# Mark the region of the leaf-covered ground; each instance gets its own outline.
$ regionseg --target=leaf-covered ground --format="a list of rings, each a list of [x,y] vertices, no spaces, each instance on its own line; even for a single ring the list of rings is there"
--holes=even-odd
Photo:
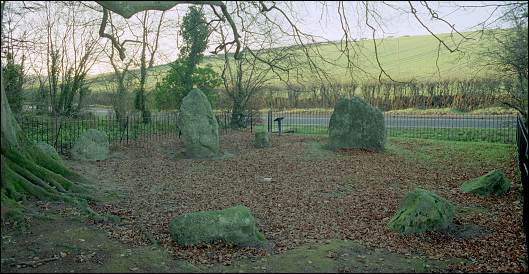
[[[221,136],[221,143],[225,156],[215,160],[194,160],[181,158],[182,142],[176,139],[146,141],[142,146],[117,147],[110,159],[91,164],[68,161],[71,166],[96,179],[98,187],[107,199],[96,204],[96,210],[121,216],[122,222],[101,225],[111,236],[127,244],[139,246],[157,242],[176,257],[195,263],[212,264],[218,262],[228,265],[238,259],[253,258],[281,253],[305,243],[324,243],[332,239],[357,240],[368,246],[409,255],[425,256],[430,259],[449,261],[451,271],[496,271],[517,272],[527,270],[522,225],[522,208],[517,185],[504,197],[483,198],[459,192],[459,187],[463,181],[484,174],[494,168],[501,168],[511,180],[515,178],[514,150],[511,146],[427,141],[404,139],[391,139],[385,153],[374,153],[358,150],[331,152],[324,149],[325,140],[317,137],[287,136],[273,136],[271,148],[253,149],[251,133],[237,132]],[[194,211],[223,209],[242,203],[253,212],[259,228],[270,242],[266,248],[238,248],[220,243],[202,247],[188,248],[180,247],[170,240],[168,228],[170,221],[177,215]],[[388,230],[385,225],[397,209],[404,195],[416,187],[421,187],[435,192],[453,202],[458,208],[453,228],[443,233],[431,232],[414,236],[400,236]],[[265,182],[262,177],[272,177],[272,182]]]

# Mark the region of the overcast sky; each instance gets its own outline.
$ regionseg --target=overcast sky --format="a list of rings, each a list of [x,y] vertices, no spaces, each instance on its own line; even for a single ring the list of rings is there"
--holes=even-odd
[[[291,3],[292,11],[296,13],[294,18],[298,19],[297,26],[304,32],[320,36],[328,40],[338,40],[342,38],[343,34],[337,10],[337,2],[328,2],[324,5],[319,2],[307,2],[302,1]],[[438,12],[439,17],[444,19],[454,26],[459,31],[466,31],[480,29],[477,25],[487,20],[491,22],[500,14],[501,10],[494,11],[495,7],[482,7],[476,8],[460,6],[484,6],[494,4],[499,2],[465,1],[433,1],[428,3],[431,8]],[[379,38],[391,36],[416,35],[429,35],[428,31],[418,23],[417,19],[411,14],[408,2],[398,2],[388,1],[387,5],[381,2],[369,2],[370,8],[375,10],[380,16],[381,25],[376,25],[377,29],[374,37]],[[365,8],[361,2],[346,2],[345,7],[349,25],[355,39],[372,37],[372,33],[365,23]],[[437,20],[432,20],[424,6],[417,2],[413,2],[414,6],[417,10],[419,17],[433,33],[446,33],[451,31],[450,27],[446,24]],[[178,53],[174,49],[176,36],[168,36],[162,42],[162,51],[166,54],[164,63],[176,59]],[[184,14],[188,7],[180,5],[169,13],[168,19],[176,20]]]
[[[439,16],[454,25],[457,30],[464,31],[476,29],[476,25],[484,21],[492,14],[490,21],[496,18],[500,11],[499,9],[493,14],[495,7],[481,7],[477,8],[460,6],[481,6],[490,5],[499,2],[467,1],[431,1],[429,4],[431,8],[438,12]],[[428,31],[418,23],[417,19],[410,13],[410,5],[406,2],[398,1],[388,1],[386,6],[384,3],[374,3],[373,6],[381,16],[382,20],[384,24],[383,28],[384,32],[378,32],[377,38],[385,36],[420,35],[428,34]],[[300,2],[296,4],[297,9],[306,19],[303,26],[312,33],[321,35],[331,40],[339,40],[343,34],[337,12],[337,4],[329,1],[327,9],[323,9],[323,16],[321,5],[316,3]],[[358,11],[364,12],[364,6],[360,3],[355,3],[351,2],[346,4],[346,8],[347,16],[354,19],[348,22],[352,29],[359,28],[358,37],[362,37],[371,38],[371,32],[368,32],[364,22],[358,22]],[[418,11],[420,17],[434,33],[443,33],[450,32],[450,27],[439,21],[431,20],[427,12],[426,8],[417,2],[412,3]]]
[[[319,36],[327,40],[338,40],[342,38],[343,34],[337,10],[337,2],[305,2],[284,3],[280,4],[291,17],[296,20],[296,25],[304,32]],[[418,23],[414,16],[410,12],[409,2],[397,2],[389,1],[385,3],[377,1],[368,3],[370,9],[376,12],[379,16],[378,24],[373,20],[369,22],[377,28],[375,37],[380,38],[392,36],[415,35],[427,35],[428,31]],[[459,31],[466,31],[478,29],[478,24],[485,21],[492,22],[501,13],[501,9],[494,11],[494,4],[502,2],[484,2],[476,1],[472,2],[462,1],[433,1],[428,3],[432,9],[438,12],[438,16],[449,22]],[[361,2],[345,2],[346,17],[354,39],[371,38],[372,33],[365,23],[365,5]],[[170,29],[167,33],[160,38],[160,56],[155,64],[164,64],[175,60],[178,56],[178,50],[176,40],[178,31],[175,27]],[[412,3],[417,9],[418,15],[433,33],[443,33],[450,32],[450,27],[443,22],[432,20],[424,6],[418,2]],[[174,23],[179,22],[187,10],[188,5],[179,5],[166,13],[166,18]],[[93,66],[90,73],[99,73],[112,70],[107,62],[101,62]],[[30,22],[35,21],[35,15],[30,18],[24,18]],[[460,7],[465,6],[482,6],[478,8]],[[498,27],[497,22],[488,27]],[[135,16],[128,20],[134,21]],[[24,28],[23,23],[20,28]],[[26,24],[31,28],[31,24]],[[491,7],[482,7],[487,5]]]

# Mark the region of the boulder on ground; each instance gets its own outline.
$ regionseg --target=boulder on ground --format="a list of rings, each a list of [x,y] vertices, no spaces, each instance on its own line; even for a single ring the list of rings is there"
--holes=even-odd
[[[264,131],[259,131],[255,133],[255,139],[254,143],[255,147],[259,148],[270,147],[271,145],[270,139],[270,135],[268,132]]]
[[[218,129],[218,124],[215,116],[212,110],[210,103],[204,93],[198,89],[193,89],[183,100],[181,105],[177,123],[184,139],[185,151],[186,157],[193,158],[209,158],[218,156],[220,151]]]
[[[36,143],[36,146],[42,150],[44,152],[50,157],[58,161],[62,162],[62,159],[58,153],[53,146],[49,145],[48,143],[44,142],[41,141],[41,142]]]
[[[329,127],[329,145],[331,149],[346,148],[357,148],[366,149],[374,151],[384,151],[385,133],[384,116],[380,110],[372,106],[362,99],[357,97],[349,99],[341,99],[337,102],[330,120]]]
[[[75,160],[92,161],[100,160],[104,160],[108,158],[109,150],[109,141],[106,133],[100,131],[95,129],[89,129],[81,135],[75,143],[72,148],[71,152],[72,156]]]
[[[454,208],[448,201],[434,193],[418,188],[414,191],[407,194],[398,211],[389,221],[388,226],[393,231],[403,234],[421,233],[427,231],[432,231],[446,229],[450,224],[454,216]]]
[[[503,173],[497,170],[494,170],[480,177],[469,180],[462,184],[461,188],[462,192],[469,193],[474,193],[483,196],[497,195],[498,196],[504,194],[508,191],[510,187],[510,183]]]
[[[247,207],[243,206],[234,207],[216,211],[203,211],[186,214],[177,217],[170,223],[170,234],[172,239],[180,245],[187,246],[208,244],[219,240],[241,246],[255,246],[259,245],[265,241],[264,235],[258,231],[255,224],[255,220]]]

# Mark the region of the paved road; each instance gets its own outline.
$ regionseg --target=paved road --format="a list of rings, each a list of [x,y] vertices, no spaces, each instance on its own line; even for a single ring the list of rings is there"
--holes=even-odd
[[[516,120],[515,116],[497,116],[455,117],[425,117],[393,116],[389,117],[385,116],[385,123],[386,127],[396,127],[439,128],[516,128]],[[330,115],[326,116],[318,115],[320,117],[310,117],[310,115],[298,114],[293,115],[286,115],[282,122],[283,127],[287,127],[308,125],[323,126],[328,126],[330,118]],[[267,116],[263,114],[262,119],[266,125],[267,120]],[[279,116],[273,116],[273,119],[277,118]],[[278,122],[274,122],[274,126],[276,126]]]
[[[397,127],[401,128],[406,127],[415,128],[516,128],[516,116],[501,116],[481,115],[479,116],[449,117],[429,116],[420,117],[414,116],[385,116],[385,123],[386,127]],[[313,117],[309,114],[285,114],[282,123],[284,127],[301,126],[306,126],[310,125],[319,126],[328,126],[331,114],[318,114],[317,117]],[[99,116],[105,116],[114,111],[105,109],[90,109],[90,111]],[[262,114],[261,119],[266,126],[267,120],[267,114]],[[277,118],[279,114],[274,114],[273,119]],[[156,117],[156,113],[152,113],[152,118]],[[277,126],[277,122],[274,122],[274,126]]]

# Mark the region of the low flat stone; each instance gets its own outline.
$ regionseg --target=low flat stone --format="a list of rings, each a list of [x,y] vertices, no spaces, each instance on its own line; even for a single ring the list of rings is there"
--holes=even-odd
[[[401,204],[399,209],[395,215],[390,219],[387,226],[392,230],[398,233],[407,234],[421,233],[427,231],[443,230],[447,228],[451,223],[454,216],[454,207],[448,201],[434,193],[418,188],[415,191],[408,193]]]
[[[461,191],[467,193],[474,193],[481,196],[488,196],[495,195],[497,196],[505,194],[510,188],[510,183],[503,173],[497,170],[493,170],[486,174],[477,178],[472,179],[463,183],[461,187]]]
[[[170,234],[172,239],[180,245],[187,246],[201,245],[211,243],[219,240],[241,246],[257,246],[262,244],[265,240],[264,236],[256,227],[254,218],[249,209],[244,206],[238,206],[222,210],[212,211],[203,211],[185,214],[177,217],[170,223]]]
[[[256,132],[255,135],[254,145],[256,148],[260,148],[269,147],[271,146],[270,138],[270,134],[268,132],[264,131],[259,131],[261,132]]]

